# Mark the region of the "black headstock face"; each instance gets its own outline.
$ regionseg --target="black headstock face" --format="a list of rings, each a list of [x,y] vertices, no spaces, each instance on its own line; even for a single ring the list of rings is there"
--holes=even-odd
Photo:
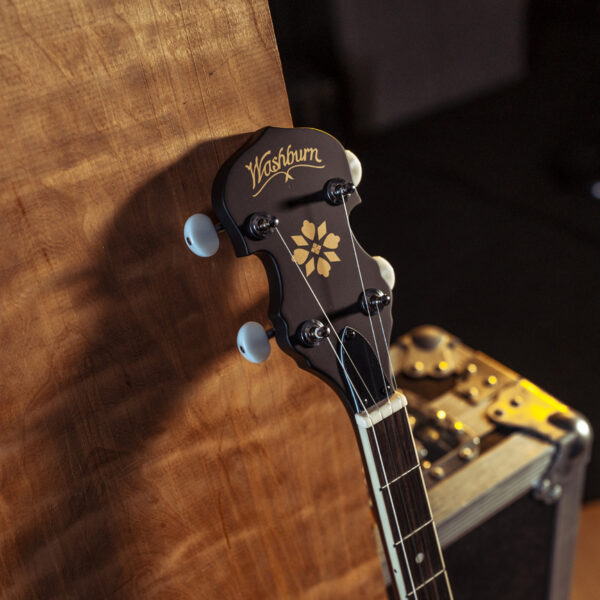
[[[360,409],[353,390],[358,391],[367,405],[388,395],[382,380],[392,381],[387,350],[392,323],[390,298],[369,316],[364,300],[363,286],[371,300],[375,290],[388,297],[392,293],[380,274],[378,264],[355,242],[353,246],[347,215],[361,201],[356,191],[349,193],[343,202],[327,201],[327,191],[340,190],[341,182],[351,182],[351,174],[344,149],[335,138],[319,130],[266,128],[259,133],[223,166],[213,186],[213,207],[232,241],[237,255],[242,256],[257,253],[267,270],[270,287],[269,315],[274,326],[277,341],[281,348],[296,359],[299,365],[314,372],[327,381],[343,398],[349,411]],[[331,329],[327,338],[318,341],[324,330],[310,329],[316,320]],[[270,218],[277,219],[278,225],[271,228]]]

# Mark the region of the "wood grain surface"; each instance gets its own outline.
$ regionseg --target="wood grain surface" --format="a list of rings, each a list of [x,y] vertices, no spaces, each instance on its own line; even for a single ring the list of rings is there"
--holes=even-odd
[[[266,1],[117,0],[7,0],[0,4],[0,117],[4,144],[0,164],[0,345],[0,597],[14,599],[51,598],[250,598],[381,598],[385,595],[375,551],[360,462],[352,429],[340,402],[324,385],[298,368],[278,349],[262,367],[245,362],[234,347],[237,328],[249,318],[265,323],[267,280],[258,259],[236,259],[226,239],[213,259],[199,260],[186,249],[181,229],[189,213],[209,210],[211,182],[219,166],[254,130],[267,125],[290,126],[290,114]]]
[[[574,566],[573,581],[570,600],[589,600],[596,597],[600,588],[600,571],[597,566],[600,558],[600,501],[596,500],[584,506],[581,513]]]

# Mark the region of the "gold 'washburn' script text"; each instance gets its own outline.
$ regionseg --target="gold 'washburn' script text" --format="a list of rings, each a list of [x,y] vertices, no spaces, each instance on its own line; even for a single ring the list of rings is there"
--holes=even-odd
[[[318,148],[311,147],[299,148],[293,149],[290,143],[287,148],[281,147],[277,153],[273,154],[271,150],[268,150],[259,157],[258,155],[249,163],[245,166],[251,174],[252,182],[252,198],[258,196],[269,182],[278,175],[284,175],[286,181],[293,179],[290,172],[297,167],[318,168],[324,168],[325,166],[319,157]]]

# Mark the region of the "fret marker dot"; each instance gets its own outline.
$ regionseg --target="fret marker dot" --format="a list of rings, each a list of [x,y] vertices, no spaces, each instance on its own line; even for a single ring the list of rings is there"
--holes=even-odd
[[[415,562],[420,565],[423,561],[425,557],[423,552],[419,552],[416,556],[415,558]]]

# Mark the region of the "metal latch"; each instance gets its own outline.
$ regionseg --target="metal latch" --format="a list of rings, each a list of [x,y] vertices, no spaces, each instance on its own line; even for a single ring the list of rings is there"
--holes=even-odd
[[[556,448],[555,456],[548,470],[534,489],[534,497],[548,504],[556,502],[562,494],[562,480],[568,471],[570,461],[590,446],[591,429],[586,419],[526,379],[522,379],[514,384],[503,389],[499,392],[496,400],[490,404],[487,410],[487,416],[498,425],[522,430],[544,439],[554,444]]]

